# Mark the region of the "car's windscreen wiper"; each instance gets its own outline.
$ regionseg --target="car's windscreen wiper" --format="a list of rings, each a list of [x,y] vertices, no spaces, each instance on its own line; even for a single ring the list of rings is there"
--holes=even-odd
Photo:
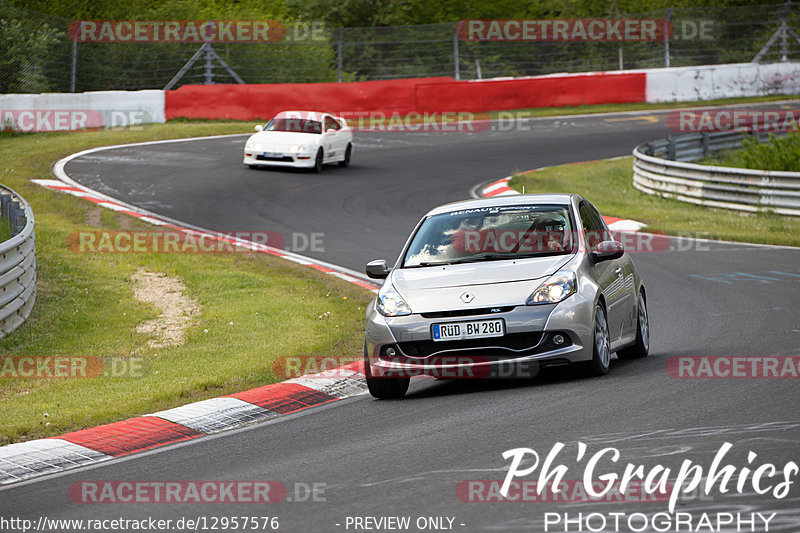
[[[484,261],[505,258],[498,254],[484,254],[482,255],[450,261],[430,262],[421,262],[414,265],[409,265],[404,268],[428,267],[437,266],[442,266],[465,263]]]
[[[403,266],[405,268],[411,268],[452,265],[486,261],[520,259],[534,257],[541,257],[555,255],[562,255],[570,252],[568,249],[561,251],[535,252],[525,253],[507,254],[487,253],[455,260],[451,261],[429,262],[422,262],[412,265]]]
[[[424,261],[419,263],[411,265],[404,265],[403,268],[417,268],[421,267],[442,266],[452,264],[450,261],[431,262]]]
[[[452,261],[446,264],[459,264],[476,262],[500,260],[510,260],[534,257],[539,257],[551,255],[557,255],[564,252],[557,252],[553,251],[551,252],[539,252],[523,253],[509,254],[487,253],[476,256],[469,257]]]
[[[456,264],[476,262],[484,261],[503,260],[518,259],[532,257],[538,257],[547,255],[551,255],[552,252],[542,252],[538,253],[521,253],[508,254],[486,253],[476,256],[455,260],[449,263],[452,264]]]
[[[455,260],[450,262],[450,264],[456,264],[476,262],[485,261],[498,260],[510,258],[507,254],[484,253],[484,254],[464,258]]]

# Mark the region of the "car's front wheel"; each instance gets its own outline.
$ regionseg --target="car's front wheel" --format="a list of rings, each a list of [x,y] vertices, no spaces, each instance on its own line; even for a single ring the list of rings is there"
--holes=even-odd
[[[645,298],[643,293],[640,292],[637,306],[638,312],[636,341],[633,345],[617,352],[618,357],[623,360],[643,358],[647,356],[649,352],[649,322]]]
[[[394,378],[372,377],[366,377],[369,392],[372,396],[378,399],[398,399],[404,396],[409,386],[410,378]]]
[[[610,364],[610,345],[609,334],[605,310],[599,302],[595,309],[593,353],[592,360],[585,363],[585,368],[588,375],[593,376],[600,376],[608,373]]]
[[[348,143],[347,147],[346,147],[344,159],[337,164],[341,167],[348,167],[350,163],[351,156],[352,150],[352,144]]]
[[[364,350],[365,354],[364,361],[365,367],[364,371],[369,392],[374,397],[378,399],[398,399],[403,397],[409,388],[410,378],[400,378],[378,377],[372,376],[370,363],[366,353],[366,346]]]
[[[321,173],[323,169],[323,160],[324,156],[323,149],[319,147],[315,160],[315,165],[312,170],[317,173]]]

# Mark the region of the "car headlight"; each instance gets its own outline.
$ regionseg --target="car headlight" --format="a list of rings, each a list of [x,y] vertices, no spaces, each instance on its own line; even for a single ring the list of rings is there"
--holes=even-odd
[[[388,317],[402,316],[411,314],[411,309],[394,288],[391,283],[386,283],[379,291],[376,303],[376,308],[381,315]]]
[[[256,144],[254,143],[247,143],[245,147],[246,150],[255,150],[256,148]]]
[[[575,293],[577,284],[574,272],[570,271],[561,271],[554,274],[538,287],[527,299],[526,305],[533,305],[559,303]]]
[[[306,147],[301,145],[296,145],[298,146],[291,146],[289,150],[291,152],[304,152],[306,149]]]

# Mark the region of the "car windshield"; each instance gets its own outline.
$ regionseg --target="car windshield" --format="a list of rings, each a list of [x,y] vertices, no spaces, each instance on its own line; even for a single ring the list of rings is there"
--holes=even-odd
[[[263,131],[292,132],[318,134],[322,134],[322,126],[320,122],[315,120],[302,119],[298,118],[275,118],[268,123]]]
[[[573,250],[573,234],[567,205],[516,205],[510,206],[486,207],[456,211],[432,216],[424,221],[412,240],[404,257],[403,267],[407,268],[552,255],[567,254]]]

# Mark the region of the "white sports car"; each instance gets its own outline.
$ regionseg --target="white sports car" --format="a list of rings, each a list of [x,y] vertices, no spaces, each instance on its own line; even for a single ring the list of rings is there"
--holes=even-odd
[[[302,168],[308,168],[320,173],[325,163],[336,163],[344,168],[349,165],[352,153],[352,130],[343,118],[326,113],[309,111],[285,111],[278,114],[264,126],[258,124],[255,128],[258,133],[249,137],[245,145],[243,163],[252,168],[263,166],[276,166]]]

